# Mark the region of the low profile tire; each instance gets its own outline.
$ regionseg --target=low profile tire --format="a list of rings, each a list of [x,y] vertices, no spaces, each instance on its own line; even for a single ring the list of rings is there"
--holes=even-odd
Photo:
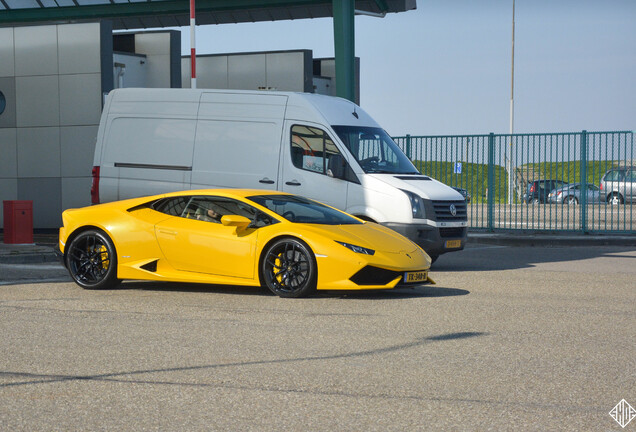
[[[109,289],[118,285],[120,281],[117,277],[117,259],[114,245],[109,237],[101,231],[97,230],[87,230],[76,236],[68,246],[66,253],[66,265],[73,280],[84,289]]]
[[[317,267],[314,254],[305,243],[293,238],[283,238],[275,242],[265,250],[261,264],[261,274],[262,280],[268,289],[278,296],[288,298],[295,298],[307,296],[315,291],[317,278]]]
[[[566,204],[573,205],[578,205],[578,201],[576,197],[573,197],[571,196],[567,198],[566,203]]]

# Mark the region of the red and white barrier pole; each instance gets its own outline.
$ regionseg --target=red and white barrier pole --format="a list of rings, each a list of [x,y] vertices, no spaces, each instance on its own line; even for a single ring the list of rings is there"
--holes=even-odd
[[[190,0],[190,30],[191,52],[191,88],[196,88],[196,56],[195,33],[195,0]]]

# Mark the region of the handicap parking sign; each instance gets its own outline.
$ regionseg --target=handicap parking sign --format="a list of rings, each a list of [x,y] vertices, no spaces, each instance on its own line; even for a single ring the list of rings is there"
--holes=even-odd
[[[461,174],[462,172],[462,163],[460,162],[456,162],[454,166],[454,173],[457,174]]]

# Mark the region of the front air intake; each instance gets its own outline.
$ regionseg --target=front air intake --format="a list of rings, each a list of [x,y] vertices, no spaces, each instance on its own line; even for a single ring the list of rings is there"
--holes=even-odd
[[[402,276],[403,272],[389,270],[371,266],[366,266],[349,279],[358,285],[364,286],[375,285],[385,285],[393,281],[397,278]]]

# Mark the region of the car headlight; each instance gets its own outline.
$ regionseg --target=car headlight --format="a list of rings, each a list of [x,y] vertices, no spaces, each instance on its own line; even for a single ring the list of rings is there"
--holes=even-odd
[[[343,242],[337,241],[336,242],[349,249],[356,253],[358,253],[368,255],[374,255],[375,251],[375,250],[370,249],[355,245]]]
[[[424,219],[424,206],[423,199],[418,195],[408,191],[402,190],[408,197],[411,204],[412,210],[412,214],[413,218]]]

